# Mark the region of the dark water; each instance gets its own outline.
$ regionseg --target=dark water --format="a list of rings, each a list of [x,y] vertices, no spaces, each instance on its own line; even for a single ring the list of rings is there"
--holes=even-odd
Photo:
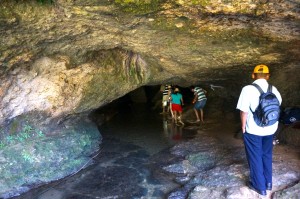
[[[136,104],[129,106],[123,106],[115,117],[107,123],[100,126],[99,129],[103,136],[103,140],[99,154],[93,158],[93,164],[68,177],[31,190],[14,199],[70,199],[119,198],[165,198],[173,190],[181,186],[175,182],[170,174],[165,172],[162,168],[171,162],[175,158],[167,151],[173,145],[191,138],[196,134],[196,131],[185,126],[176,126],[168,116],[159,114],[157,111],[154,111],[145,104]]]
[[[114,117],[109,123],[102,125],[99,129],[104,138],[111,138],[111,137],[137,145],[145,149],[148,153],[152,155],[172,146],[177,143],[188,139],[193,138],[196,132],[182,125],[178,126],[174,123],[169,115],[163,115],[153,110],[145,104],[135,104],[123,110],[120,110],[119,114]]]

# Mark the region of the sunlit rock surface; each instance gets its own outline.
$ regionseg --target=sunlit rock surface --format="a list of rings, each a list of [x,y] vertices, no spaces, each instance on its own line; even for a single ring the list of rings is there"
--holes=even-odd
[[[74,1],[64,2],[58,1],[54,4],[39,4],[32,2],[20,2],[2,1],[1,9],[0,32],[2,41],[0,49],[1,79],[0,97],[1,101],[0,122],[35,110],[48,112],[50,118],[93,110],[143,85],[170,82],[187,86],[196,83],[208,84],[213,83],[235,86],[229,90],[239,90],[242,85],[249,83],[251,70],[255,64],[264,63],[270,66],[272,81],[287,98],[283,103],[287,105],[296,105],[300,97],[290,91],[299,90],[299,9],[298,1],[272,1],[264,2],[242,1],[231,2],[225,1],[184,1],[166,2],[152,7],[147,3],[139,5],[127,5],[125,0],[122,4],[115,4],[111,1]],[[233,80],[236,84],[229,84]]]

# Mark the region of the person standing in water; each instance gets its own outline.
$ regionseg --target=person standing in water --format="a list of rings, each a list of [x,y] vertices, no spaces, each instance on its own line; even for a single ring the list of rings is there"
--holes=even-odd
[[[162,96],[162,110],[161,114],[163,114],[168,113],[168,109],[169,97],[169,85],[167,84],[165,85],[161,85],[160,92],[161,90]]]
[[[175,123],[178,124],[178,122],[183,125],[185,124],[182,121],[182,105],[184,104],[182,94],[180,92],[178,87],[177,86],[174,90],[174,93],[171,94],[171,103],[172,109],[174,116]]]
[[[204,114],[203,109],[206,104],[207,99],[206,95],[207,91],[202,88],[193,86],[192,85],[191,90],[194,94],[193,105],[194,103],[194,110],[196,117],[196,122],[204,122]],[[199,115],[199,111],[200,113],[200,118]]]
[[[168,111],[170,111],[172,119],[174,118],[174,115],[172,110],[171,95],[173,93],[173,89],[171,85],[169,85],[168,94],[169,98],[168,105]]]

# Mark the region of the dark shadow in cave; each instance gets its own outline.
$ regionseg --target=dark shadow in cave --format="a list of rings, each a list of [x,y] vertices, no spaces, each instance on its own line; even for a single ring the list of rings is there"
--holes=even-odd
[[[161,110],[161,102],[162,94],[160,91],[160,86],[145,86],[137,89],[116,100],[111,103],[92,112],[90,117],[98,126],[100,132],[103,137],[103,142],[106,142],[106,138],[111,139],[119,139],[142,147],[151,154],[156,153],[181,141],[193,138],[197,132],[194,130],[184,126],[176,126],[172,120],[171,115],[164,115],[160,114]],[[184,97],[185,103],[189,103],[192,99],[193,95],[188,88],[179,87]]]

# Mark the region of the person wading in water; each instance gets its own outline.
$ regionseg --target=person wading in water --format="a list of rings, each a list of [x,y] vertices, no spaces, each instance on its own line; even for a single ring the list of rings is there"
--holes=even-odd
[[[197,118],[196,123],[202,121],[200,122],[204,122],[204,116],[203,109],[206,104],[207,99],[206,95],[207,91],[199,87],[195,87],[193,86],[192,85],[191,90],[194,94],[193,105],[194,103],[194,110],[196,117]],[[199,113],[197,112],[200,112],[200,116],[199,118]]]
[[[174,116],[175,123],[178,124],[178,122],[183,125],[185,124],[182,121],[182,112],[183,98],[181,93],[179,93],[179,89],[177,86],[174,90],[174,93],[171,94],[171,103],[172,109]]]

